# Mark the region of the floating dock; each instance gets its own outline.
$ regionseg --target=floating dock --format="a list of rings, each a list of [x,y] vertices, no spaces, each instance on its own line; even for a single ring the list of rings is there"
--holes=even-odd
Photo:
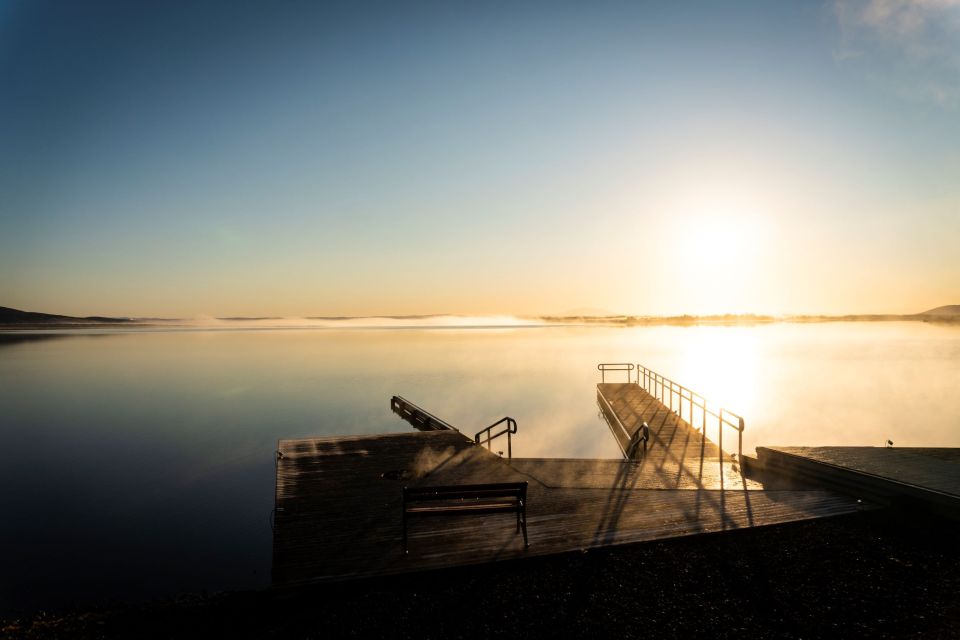
[[[960,449],[951,448],[821,447],[757,447],[756,467],[764,471],[797,478],[810,483],[828,487],[882,504],[910,502],[923,505],[950,517],[960,517]]]
[[[279,441],[277,459],[272,584],[284,586],[402,573],[568,552],[614,545],[745,528],[851,513],[864,507],[855,497],[799,484],[775,474],[744,478],[738,458],[726,453],[690,423],[698,416],[694,394],[676,396],[690,407],[687,421],[662,401],[664,390],[655,383],[648,391],[646,373],[634,383],[602,383],[597,387],[598,401],[628,458],[615,460],[504,458],[478,444],[482,433],[473,439],[434,417],[401,398],[391,400],[391,408],[400,415],[407,414],[427,431],[385,435],[332,437]],[[411,522],[409,554],[403,554],[401,487],[528,481],[527,517],[530,547],[526,549],[509,516],[455,516]],[[636,435],[645,423],[649,434],[645,451],[637,446]],[[703,422],[711,414],[704,401]]]

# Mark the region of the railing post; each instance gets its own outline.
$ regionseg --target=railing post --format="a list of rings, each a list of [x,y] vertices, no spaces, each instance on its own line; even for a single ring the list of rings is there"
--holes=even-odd
[[[721,407],[718,418],[719,422],[719,426],[718,427],[719,431],[718,436],[719,458],[722,466],[723,456],[723,408]]]
[[[619,363],[619,367],[626,367],[628,384],[632,379],[630,372],[636,366],[636,384],[666,408],[677,415],[680,420],[684,420],[683,411],[684,400],[687,400],[688,413],[686,419],[690,426],[702,432],[702,436],[705,440],[707,436],[708,413],[718,417],[718,432],[717,437],[720,464],[723,465],[723,449],[724,427],[729,426],[738,430],[737,454],[730,454],[742,458],[744,419],[722,407],[717,407],[715,412],[710,411],[707,399],[678,383],[640,364]],[[696,416],[696,406],[701,409],[701,427],[693,427]],[[725,420],[730,414],[737,418],[737,424],[732,421],[725,426]],[[602,381],[605,381],[605,368],[601,367]],[[678,404],[674,407],[674,395]],[[701,404],[697,404],[696,398],[700,398]],[[690,395],[683,396],[685,389]],[[508,438],[508,451],[511,446]]]
[[[741,416],[739,419],[739,430],[738,453],[738,460],[740,460],[742,465],[742,437],[743,431],[745,427],[743,418]]]

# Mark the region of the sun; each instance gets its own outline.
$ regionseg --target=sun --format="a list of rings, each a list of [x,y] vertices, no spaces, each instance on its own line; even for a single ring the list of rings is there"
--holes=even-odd
[[[707,211],[682,217],[678,221],[673,239],[676,250],[673,259],[676,265],[677,285],[683,287],[692,313],[716,313],[737,312],[749,307],[750,295],[755,286],[760,267],[759,254],[761,247],[761,226],[753,216],[738,212]]]

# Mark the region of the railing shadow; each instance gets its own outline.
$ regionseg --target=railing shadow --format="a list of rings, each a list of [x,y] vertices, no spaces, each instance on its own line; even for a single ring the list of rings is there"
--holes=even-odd
[[[598,386],[598,402],[600,412],[614,435],[622,429],[625,438],[633,436],[640,425],[647,424],[650,430],[649,447],[632,460],[633,465],[626,464],[615,480],[594,535],[595,543],[608,542],[614,538],[633,490],[655,486],[661,489],[681,489],[697,491],[692,518],[701,519],[707,510],[720,517],[722,528],[735,528],[737,523],[728,510],[727,492],[733,490],[743,497],[743,512],[748,527],[755,524],[748,483],[740,464],[707,439],[705,435],[639,385],[631,383],[620,386],[620,394],[613,394],[608,385],[606,396]],[[634,432],[623,425],[631,420],[620,420],[619,413],[634,412]],[[736,469],[740,478],[728,488],[727,469]],[[635,408],[628,400],[636,398],[638,391],[640,399]],[[706,472],[712,464],[716,465],[716,475]],[[624,448],[624,457],[629,458]]]

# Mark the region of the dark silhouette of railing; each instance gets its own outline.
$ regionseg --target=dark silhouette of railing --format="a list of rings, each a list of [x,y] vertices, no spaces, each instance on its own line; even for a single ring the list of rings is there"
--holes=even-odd
[[[459,433],[459,430],[445,421],[424,410],[401,396],[393,396],[390,402],[391,410],[413,426],[422,431],[432,431],[451,430]]]
[[[627,373],[627,383],[632,381],[632,372],[636,365],[629,363],[602,363],[597,365],[597,369],[601,372],[602,382],[605,382],[605,373],[608,371],[623,371]]]
[[[505,417],[476,433],[475,436],[475,442],[480,445],[486,444],[488,450],[492,450],[491,445],[491,441],[505,434],[507,436],[508,448],[507,447],[508,458],[512,458],[512,448],[511,435],[517,433],[517,423],[512,417]],[[504,423],[508,426],[496,433],[492,433],[493,429]]]
[[[642,365],[636,364],[637,384],[677,414],[679,418],[684,419],[683,408],[687,408],[687,422],[694,427],[695,409],[699,408],[701,429],[705,436],[709,415],[717,419],[718,435],[718,447],[723,451],[723,435],[725,427],[736,430],[738,441],[737,456],[738,460],[742,458],[742,436],[745,426],[743,417],[721,406],[711,410],[705,397],[681,385]]]
[[[736,455],[739,461],[742,457],[742,435],[745,427],[743,417],[725,408],[711,406],[705,397],[640,364],[620,363],[600,363],[597,367],[601,374],[602,382],[605,382],[605,371],[626,371],[628,383],[633,383],[632,371],[637,371],[635,382],[665,406],[676,413],[683,420],[686,407],[686,422],[696,428],[695,419],[699,413],[700,428],[705,437],[708,423],[713,421],[707,416],[715,418],[718,431],[718,445],[722,456],[723,446],[723,436],[725,428],[732,428],[737,432],[738,446]],[[608,414],[613,417],[617,426],[629,437],[629,433],[619,421],[611,407]]]

